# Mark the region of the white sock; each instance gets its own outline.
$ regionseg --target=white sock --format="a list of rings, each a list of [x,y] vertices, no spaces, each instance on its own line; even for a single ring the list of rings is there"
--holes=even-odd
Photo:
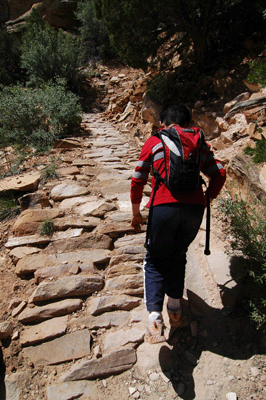
[[[167,305],[168,309],[172,310],[172,311],[180,309],[181,307],[180,299],[173,299],[175,298],[168,297]]]
[[[152,322],[157,320],[162,321],[162,316],[161,312],[153,311],[149,313],[149,324],[153,323]]]

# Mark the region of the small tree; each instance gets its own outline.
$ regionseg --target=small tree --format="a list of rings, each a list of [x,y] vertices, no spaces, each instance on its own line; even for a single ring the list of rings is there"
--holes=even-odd
[[[82,55],[82,47],[79,39],[72,35],[60,29],[56,30],[47,23],[43,23],[42,19],[38,18],[38,11],[34,9],[34,11],[28,21],[25,36],[24,34],[21,50],[21,65],[26,71],[29,77],[30,84],[39,85],[43,82],[51,81],[55,82],[58,77],[66,79],[67,83],[73,81],[78,69],[81,65]]]

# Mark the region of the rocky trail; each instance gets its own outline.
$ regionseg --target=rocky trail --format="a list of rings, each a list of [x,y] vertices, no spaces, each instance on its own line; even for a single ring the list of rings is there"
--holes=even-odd
[[[144,342],[147,318],[143,298],[142,262],[145,252],[144,246],[145,228],[137,235],[131,228],[130,180],[140,151],[136,138],[128,132],[121,133],[100,114],[85,114],[83,119],[84,137],[56,141],[50,156],[58,165],[59,178],[45,182],[40,181],[41,172],[46,166],[47,158],[39,159],[34,168],[22,175],[0,181],[5,190],[11,185],[24,193],[21,204],[24,211],[14,220],[1,226],[2,247],[0,257],[1,286],[0,291],[0,331],[2,358],[1,400],[73,400],[132,399],[169,400],[176,399],[193,400],[266,400],[266,349],[265,332],[255,330],[244,310],[234,304],[238,284],[230,276],[231,260],[225,251],[226,241],[222,218],[219,214],[219,202],[215,200],[212,207],[211,234],[211,256],[204,256],[205,234],[205,222],[189,250],[184,298],[186,302],[187,324],[169,337],[169,325],[165,315],[167,342],[153,345]],[[51,236],[38,234],[42,221],[52,221],[54,230]],[[147,216],[145,208],[151,189],[148,183],[144,191],[143,214]]]

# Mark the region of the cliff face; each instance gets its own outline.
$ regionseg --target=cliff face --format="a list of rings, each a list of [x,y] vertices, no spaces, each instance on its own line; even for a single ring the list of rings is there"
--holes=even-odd
[[[71,30],[77,26],[77,21],[74,14],[78,0],[46,0],[42,1],[30,0],[0,0],[0,9],[1,21],[6,23],[9,31],[18,32],[22,29],[33,7],[37,8],[44,20],[49,22],[53,27]]]

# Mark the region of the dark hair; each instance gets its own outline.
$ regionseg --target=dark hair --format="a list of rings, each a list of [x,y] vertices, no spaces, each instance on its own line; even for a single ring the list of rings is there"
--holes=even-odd
[[[172,104],[174,105],[167,106],[163,109],[160,115],[160,121],[164,123],[166,127],[171,125],[172,124],[177,124],[182,127],[190,123],[191,119],[191,114],[189,109],[183,104]]]

